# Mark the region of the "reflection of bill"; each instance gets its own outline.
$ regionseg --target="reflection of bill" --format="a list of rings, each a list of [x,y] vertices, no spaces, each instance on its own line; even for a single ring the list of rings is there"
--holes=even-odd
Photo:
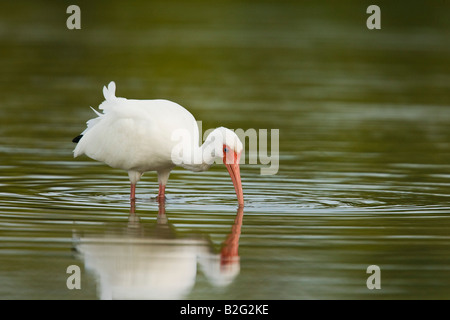
[[[214,252],[210,241],[198,235],[183,237],[177,236],[172,225],[168,222],[163,205],[158,215],[157,223],[150,225],[142,225],[136,215],[132,213],[127,227],[109,231],[101,235],[81,237],[77,239],[76,248],[84,261],[86,269],[92,271],[97,275],[99,295],[101,299],[180,299],[186,297],[191,291],[195,283],[198,264],[210,283],[216,286],[226,286],[233,282],[240,271],[240,265],[238,253],[239,239],[243,213],[243,208],[239,206],[234,225],[224,243],[220,254]]]

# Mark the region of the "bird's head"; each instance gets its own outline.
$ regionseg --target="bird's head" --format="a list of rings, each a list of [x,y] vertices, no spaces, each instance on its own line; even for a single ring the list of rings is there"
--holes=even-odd
[[[215,156],[221,158],[229,173],[231,178],[238,198],[238,202],[241,207],[244,203],[243,198],[243,192],[240,173],[240,166],[239,166],[241,154],[243,149],[243,145],[238,136],[232,130],[222,127],[220,127],[213,130],[207,138],[215,147]]]

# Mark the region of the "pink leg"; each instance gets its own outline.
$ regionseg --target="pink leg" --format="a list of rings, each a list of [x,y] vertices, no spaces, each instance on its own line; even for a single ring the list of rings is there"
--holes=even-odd
[[[159,203],[160,201],[160,203],[165,201],[165,185],[161,184],[159,186],[158,198],[157,196],[158,200]]]
[[[136,186],[135,184],[131,184],[130,197],[131,200],[135,200],[135,190]]]
[[[135,203],[135,199],[130,199],[130,217],[135,215],[135,210],[136,206]]]
[[[165,216],[165,203],[163,202],[158,202],[158,216],[164,218]]]

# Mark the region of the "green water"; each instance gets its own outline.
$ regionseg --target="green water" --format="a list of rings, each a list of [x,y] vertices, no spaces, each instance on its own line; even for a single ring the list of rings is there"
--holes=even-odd
[[[77,2],[81,9],[81,30],[68,30],[66,25],[68,1],[3,1],[0,5],[0,299],[93,299],[114,297],[204,299],[450,299],[450,31],[450,3],[443,1],[381,2],[381,30],[366,29],[366,9],[372,2],[350,0],[341,5],[323,1],[228,1],[215,4],[205,1],[136,1],[128,3],[119,1]],[[156,202],[157,184],[155,173],[147,173],[137,187],[136,216],[130,216],[128,174],[84,157],[73,159],[71,139],[85,129],[85,121],[95,116],[88,106],[96,108],[103,99],[101,88],[114,79],[118,96],[141,99],[164,98],[180,103],[202,121],[204,130],[222,125],[230,128],[279,129],[279,169],[277,175],[260,175],[261,163],[240,166],[246,205],[242,213],[238,211],[233,186],[223,165],[202,173],[192,173],[178,168],[173,171],[166,190],[168,198],[163,216]],[[381,289],[368,290],[366,268],[377,264],[381,271]],[[82,289],[67,289],[68,265],[80,266]],[[222,267],[219,260],[232,255]]]

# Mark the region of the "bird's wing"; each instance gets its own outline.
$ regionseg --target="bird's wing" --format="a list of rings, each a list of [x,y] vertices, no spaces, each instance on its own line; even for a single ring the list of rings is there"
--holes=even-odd
[[[99,116],[89,120],[86,128],[74,151],[74,156],[85,154],[93,159],[107,163],[111,166],[128,170],[137,168],[141,170],[155,168],[171,161],[171,152],[174,145],[179,142],[173,140],[173,132],[182,129],[192,133],[194,142],[198,145],[198,128],[194,117],[185,109],[176,103],[166,100],[137,100],[115,97],[115,85],[112,81],[108,86],[103,88],[105,99],[98,108],[104,113],[95,112]]]
[[[103,92],[105,100],[112,100],[117,97],[115,96],[116,86],[114,81],[111,81],[106,88],[106,86],[103,87]]]

